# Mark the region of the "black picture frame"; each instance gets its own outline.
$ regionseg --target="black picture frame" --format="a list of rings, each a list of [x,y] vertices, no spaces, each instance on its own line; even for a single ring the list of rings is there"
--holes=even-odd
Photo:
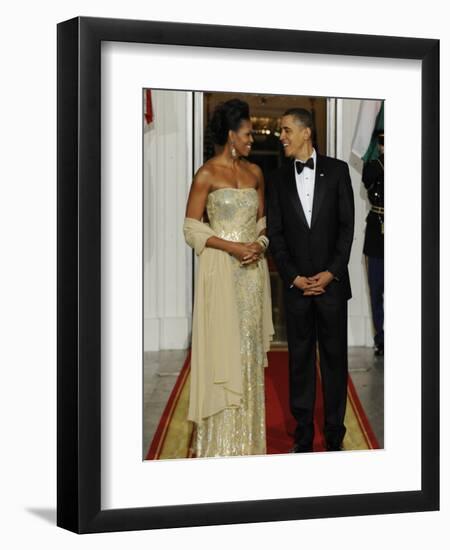
[[[58,51],[58,103],[57,108],[58,178],[58,285],[57,468],[57,525],[77,533],[86,533],[363,515],[439,510],[439,40],[426,39],[178,23],[78,17],[59,24],[57,29]],[[422,69],[421,92],[422,171],[421,176],[422,225],[421,348],[421,490],[413,491],[230,502],[105,510],[101,510],[101,299],[100,168],[101,164],[100,131],[101,126],[100,53],[102,41],[107,41],[262,50],[420,60]]]

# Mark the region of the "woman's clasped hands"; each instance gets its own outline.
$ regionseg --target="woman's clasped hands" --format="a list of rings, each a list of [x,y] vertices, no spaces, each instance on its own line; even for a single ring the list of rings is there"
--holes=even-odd
[[[233,244],[231,254],[241,262],[241,266],[249,265],[258,261],[261,259],[263,252],[263,247],[257,242],[251,242],[241,243],[237,242]]]

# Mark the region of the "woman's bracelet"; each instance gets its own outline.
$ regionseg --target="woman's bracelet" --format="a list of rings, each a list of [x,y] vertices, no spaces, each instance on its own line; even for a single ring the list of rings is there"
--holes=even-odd
[[[262,248],[264,253],[264,251],[268,248],[269,242],[269,238],[264,235],[260,235],[256,240],[256,241]]]

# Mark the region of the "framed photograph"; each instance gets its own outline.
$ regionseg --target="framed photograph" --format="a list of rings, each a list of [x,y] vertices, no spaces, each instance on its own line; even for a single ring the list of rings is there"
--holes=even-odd
[[[81,17],[58,24],[58,526],[80,533],[163,528],[437,510],[439,503],[439,40]],[[169,381],[152,429],[146,425],[149,413],[145,394],[155,396],[146,377],[146,361],[169,352],[188,367],[196,259],[183,240],[184,210],[193,174],[216,151],[205,133],[215,106],[236,97],[250,104],[255,160],[263,172],[276,161],[275,147],[280,143],[280,117],[292,106],[306,106],[317,120],[317,150],[350,163],[350,172],[361,170],[361,159],[349,158],[357,150],[348,120],[356,127],[362,104],[383,108],[388,154],[385,191],[385,326],[382,443],[367,428],[357,396],[351,404],[365,435],[366,447],[344,446],[345,452],[289,453],[283,443],[266,454],[191,459],[192,433],[177,431],[171,441],[184,442],[183,450],[169,448],[168,426],[185,387],[186,368],[170,370],[171,355],[159,374]],[[352,306],[349,315],[350,339],[354,346],[367,346],[369,320],[363,306]],[[364,295],[362,248],[355,237],[349,276],[362,281],[355,296]],[[366,196],[352,176],[353,191],[363,207]],[[362,211],[356,222],[365,225]],[[280,327],[277,340],[285,341]]]

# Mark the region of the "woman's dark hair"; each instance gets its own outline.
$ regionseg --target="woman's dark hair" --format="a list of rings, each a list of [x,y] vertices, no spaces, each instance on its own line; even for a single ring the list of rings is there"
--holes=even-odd
[[[233,99],[217,105],[210,120],[209,127],[214,143],[220,145],[224,145],[227,140],[229,130],[236,131],[238,130],[243,120],[250,120],[249,107],[248,103],[245,102],[238,99]]]

